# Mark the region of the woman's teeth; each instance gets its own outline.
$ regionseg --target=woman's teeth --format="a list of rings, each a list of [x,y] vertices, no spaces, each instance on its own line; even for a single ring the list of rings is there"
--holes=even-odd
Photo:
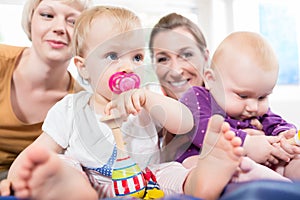
[[[169,84],[173,86],[178,87],[182,86],[188,82],[188,80],[183,80],[181,81],[173,82],[169,82]]]

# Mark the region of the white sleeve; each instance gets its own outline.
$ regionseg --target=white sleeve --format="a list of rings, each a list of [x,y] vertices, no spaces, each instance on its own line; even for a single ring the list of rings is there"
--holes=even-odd
[[[69,141],[72,133],[73,125],[74,114],[73,101],[74,94],[67,94],[63,99],[58,102],[49,110],[42,127],[42,130],[46,133],[59,145],[64,149],[68,147]]]

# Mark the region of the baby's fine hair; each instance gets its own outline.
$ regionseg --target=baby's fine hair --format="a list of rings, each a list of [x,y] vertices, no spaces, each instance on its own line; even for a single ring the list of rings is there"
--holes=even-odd
[[[101,15],[109,16],[108,17],[115,22],[116,26],[116,30],[120,30],[120,32],[124,32],[136,29],[141,27],[141,22],[139,18],[136,14],[129,10],[125,8],[118,7],[112,6],[95,6],[91,8],[84,11],[79,17],[76,21],[75,24],[73,39],[73,49],[76,56],[84,57],[84,53],[86,48],[84,42],[87,38],[93,19]]]
[[[235,51],[241,52],[258,62],[262,64],[258,65],[264,69],[262,70],[277,70],[279,66],[278,65],[278,61],[274,50],[270,44],[263,36],[258,33],[246,31],[238,31],[230,34],[223,40],[217,48],[212,58],[212,68],[216,67],[215,63],[220,59],[222,60],[226,54],[231,55],[232,53],[231,49],[235,49]]]
[[[34,12],[37,7],[43,0],[27,0],[25,4],[24,5],[21,24],[23,29],[27,36],[30,41],[32,40],[31,35],[31,25],[32,17]],[[88,8],[92,5],[92,0],[58,0],[56,1],[61,1],[62,3],[69,4],[74,4],[74,6],[78,6],[79,10],[84,10]]]

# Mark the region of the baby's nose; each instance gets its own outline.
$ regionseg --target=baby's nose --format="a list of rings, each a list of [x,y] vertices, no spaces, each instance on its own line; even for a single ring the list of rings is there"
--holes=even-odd
[[[134,65],[132,63],[123,61],[121,63],[120,61],[120,66],[118,71],[120,71],[128,73],[133,72],[134,68]]]
[[[246,106],[246,110],[249,112],[257,112],[258,110],[258,101],[254,99],[248,99],[247,105]]]

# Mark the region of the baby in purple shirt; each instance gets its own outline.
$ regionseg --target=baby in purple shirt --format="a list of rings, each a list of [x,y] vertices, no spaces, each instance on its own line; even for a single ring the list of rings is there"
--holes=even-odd
[[[300,179],[300,173],[297,169],[300,165],[299,159],[300,147],[289,144],[287,140],[295,135],[296,131],[296,127],[288,123],[279,116],[271,112],[268,101],[268,97],[272,92],[277,80],[279,68],[276,56],[271,47],[266,40],[256,33],[246,32],[236,32],[229,35],[219,46],[213,56],[211,67],[204,72],[205,87],[195,86],[189,89],[182,97],[180,101],[189,107],[193,113],[195,122],[195,126],[192,132],[188,134],[188,138],[190,147],[177,150],[177,161],[183,162],[187,158],[193,155],[198,155],[202,145],[208,121],[213,114],[222,114],[230,125],[232,130],[242,139],[244,148],[247,156],[257,162],[273,168],[285,176],[292,179]]]

